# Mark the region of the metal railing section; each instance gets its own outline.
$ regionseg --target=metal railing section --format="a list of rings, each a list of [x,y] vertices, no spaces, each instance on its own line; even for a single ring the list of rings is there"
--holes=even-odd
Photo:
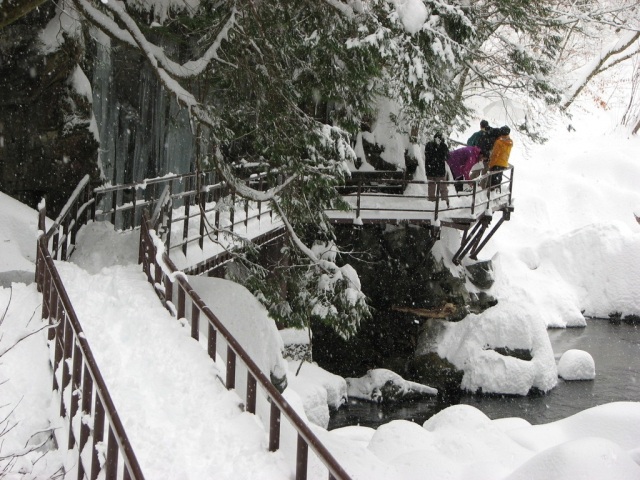
[[[436,192],[433,204],[426,206],[411,206],[411,200],[424,200],[426,195],[413,195],[393,193],[386,193],[390,190],[404,190],[411,185],[428,185],[428,181],[416,181],[403,179],[385,178],[376,178],[374,171],[368,179],[366,175],[358,176],[351,180],[344,186],[338,188],[338,192],[344,192],[346,198],[355,198],[355,217],[360,218],[362,214],[368,211],[386,212],[398,214],[407,213],[411,214],[428,213],[433,215],[433,219],[437,221],[441,214],[445,213],[449,215],[456,214],[476,216],[495,205],[511,205],[512,201],[513,173],[515,169],[511,166],[500,172],[503,174],[501,182],[495,185],[491,185],[491,178],[496,172],[489,172],[472,180],[449,181],[435,181]],[[460,204],[449,207],[441,200],[441,190],[447,188],[450,192],[457,185],[461,186],[462,190],[456,193],[457,197],[464,200]],[[375,207],[366,206],[366,199],[380,199],[385,197],[392,199],[401,198],[405,200],[402,208],[381,206],[379,202],[375,202]]]
[[[191,327],[191,336],[198,341],[206,344],[208,354],[215,363],[217,355],[224,355],[226,368],[225,385],[229,389],[245,390],[245,407],[248,412],[256,415],[258,394],[263,395],[264,400],[269,403],[268,416],[266,420],[258,416],[269,432],[269,451],[277,451],[280,445],[281,423],[283,418],[297,431],[296,470],[296,480],[307,479],[308,453],[309,447],[327,469],[329,479],[350,479],[348,475],[331,454],[257,366],[241,346],[212,312],[193,289],[182,273],[175,266],[167,253],[157,248],[161,244],[149,221],[143,221],[141,229],[141,263],[149,281],[155,288],[156,292],[171,312],[179,318],[186,318]],[[240,364],[247,375],[244,385],[237,385],[238,368]],[[224,345],[220,352],[217,346],[220,341]],[[200,325],[201,320],[205,321],[207,325]],[[206,338],[200,338],[203,331]]]
[[[129,229],[141,227],[142,213],[145,209],[151,210],[167,187],[171,206],[163,209],[163,227],[165,231],[158,233],[163,236],[167,250],[181,250],[184,256],[187,256],[189,246],[195,244],[202,250],[207,236],[218,242],[220,232],[225,231],[233,234],[247,232],[249,224],[253,219],[261,219],[267,216],[273,221],[274,213],[269,204],[239,199],[235,192],[226,182],[218,180],[214,171],[174,175],[147,180],[142,183],[103,187],[99,187],[94,190],[94,205],[98,206],[91,218],[98,220],[108,220],[118,229]],[[266,174],[260,173],[249,176],[244,182],[258,190],[266,188]],[[180,226],[180,233],[176,235],[174,229],[176,225]],[[191,233],[195,227],[196,233]]]
[[[62,222],[57,221],[47,234],[42,233],[37,242],[36,279],[38,289],[43,295],[42,318],[49,320],[50,327],[48,338],[53,347],[53,390],[59,403],[59,413],[65,424],[65,428],[56,430],[57,443],[76,453],[78,460],[76,466],[78,480],[103,478],[109,480],[118,478],[140,480],[144,477],[118,414],[55,265],[48,247],[50,236],[58,236],[57,246],[62,245],[60,256],[67,257],[65,232],[77,232],[77,222],[68,219],[78,219],[81,214],[76,207],[63,211]],[[42,204],[39,214],[39,229],[44,232],[46,209]],[[76,192],[78,199],[84,195],[86,184]],[[77,204],[74,198],[70,205]],[[73,210],[73,215],[66,215]]]

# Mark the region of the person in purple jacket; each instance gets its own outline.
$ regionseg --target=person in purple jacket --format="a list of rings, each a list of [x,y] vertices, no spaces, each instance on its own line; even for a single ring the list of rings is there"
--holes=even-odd
[[[474,165],[480,161],[481,148],[474,146],[469,146],[450,151],[447,160],[449,166],[453,177],[456,182],[455,187],[456,191],[459,192],[463,189],[463,185],[462,180],[470,180],[470,172]]]

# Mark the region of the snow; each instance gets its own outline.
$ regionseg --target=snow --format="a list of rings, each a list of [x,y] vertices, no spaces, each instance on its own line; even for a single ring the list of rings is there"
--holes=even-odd
[[[640,207],[638,150],[640,139],[613,127],[612,111],[595,111],[587,107],[575,112],[572,132],[559,122],[545,146],[529,146],[514,132],[514,150],[516,210],[480,254],[483,259],[492,259],[496,281],[488,292],[499,300],[498,305],[446,328],[439,342],[439,353],[464,370],[463,384],[467,389],[522,394],[534,387],[544,391],[552,388],[565,367],[556,365],[546,329],[550,327],[584,326],[584,315],[639,314],[640,226],[633,215]],[[175,320],[160,304],[137,264],[137,233],[117,233],[105,222],[81,231],[72,263],[57,263],[95,355],[147,478],[261,478],[269,480],[292,478],[293,467],[287,459],[295,450],[295,438],[284,427],[281,451],[267,452],[267,434],[257,417],[242,411],[240,392],[224,390],[219,379],[224,376],[223,362],[212,362],[201,344],[191,338],[184,321]],[[288,362],[273,354],[281,344],[261,312],[248,315],[262,318],[260,334],[245,335],[246,348],[257,351],[264,368],[283,367],[290,383],[284,395],[353,478],[382,479],[436,478],[458,480],[496,478],[511,479],[640,478],[640,402],[618,402],[598,406],[552,423],[534,426],[521,419],[492,420],[473,406],[459,405],[446,408],[421,425],[397,419],[376,429],[353,426],[328,432],[317,424],[326,425],[328,410],[344,402],[347,382],[309,363]],[[43,442],[60,421],[51,393],[50,356],[40,317],[41,299],[33,282],[37,213],[0,192],[0,280],[0,331],[0,431],[13,424],[0,441],[2,453],[22,453],[25,446]],[[64,451],[54,449],[39,460],[41,452],[21,455],[7,478],[50,478],[68,460]],[[464,273],[464,266],[455,267],[447,259],[456,247],[455,235],[446,233],[433,251],[455,272]],[[531,361],[500,355],[494,349],[502,347],[530,350]],[[213,280],[222,297],[240,294],[235,286]],[[215,296],[209,300],[223,318],[239,312],[231,312]],[[309,478],[327,478],[312,457]],[[308,337],[290,331],[288,339],[308,342]],[[12,349],[15,339],[33,333]],[[46,432],[29,439],[34,430]]]
[[[562,354],[558,364],[558,375],[565,380],[593,380],[595,377],[595,363],[593,358],[588,352],[576,349],[569,349]]]
[[[37,213],[23,204],[0,191],[0,230],[0,242],[2,249],[0,256],[0,284],[4,287],[10,287],[12,279],[27,282],[33,279],[35,258],[36,258],[37,219]]]
[[[406,31],[412,34],[416,33],[421,29],[429,15],[429,13],[424,3],[418,0],[392,0],[398,15]]]
[[[212,313],[222,320],[225,326],[234,337],[244,346],[246,351],[265,375],[280,378],[286,376],[286,365],[282,355],[284,348],[283,341],[279,334],[274,321],[268,315],[266,308],[244,287],[236,283],[224,279],[200,276],[187,276],[188,281],[205,303],[210,306]],[[253,341],[260,338],[259,342]]]

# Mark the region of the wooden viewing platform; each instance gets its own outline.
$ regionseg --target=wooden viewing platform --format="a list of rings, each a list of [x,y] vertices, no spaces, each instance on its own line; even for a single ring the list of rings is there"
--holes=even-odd
[[[433,202],[427,199],[427,182],[407,180],[396,172],[392,175],[384,171],[356,172],[341,190],[344,194],[343,198],[352,208],[348,211],[331,210],[326,213],[333,223],[361,225],[374,224],[411,224],[420,225],[430,228],[435,242],[439,237],[440,228],[444,227],[457,229],[464,232],[460,247],[453,257],[453,263],[458,264],[468,254],[473,260],[505,220],[509,220],[513,209],[513,167],[504,170],[501,184],[493,188],[488,188],[491,173],[468,181],[455,182],[451,181],[436,182],[436,198]],[[446,204],[440,197],[440,191],[445,188],[447,188],[449,200]],[[487,231],[496,213],[502,216],[491,230]],[[456,182],[465,187],[458,193],[455,189]]]

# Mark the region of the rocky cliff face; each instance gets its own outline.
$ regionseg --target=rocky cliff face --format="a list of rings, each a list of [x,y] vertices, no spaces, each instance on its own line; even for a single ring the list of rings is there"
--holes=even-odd
[[[314,325],[313,359],[332,371],[344,376],[361,376],[370,368],[387,368],[404,376],[409,374],[409,361],[414,355],[417,339],[427,315],[443,316],[451,320],[462,319],[466,314],[470,298],[465,286],[465,278],[454,276],[444,264],[431,254],[433,239],[427,227],[378,225],[356,228],[351,225],[338,227],[339,243],[355,252],[360,252],[359,258],[350,258],[349,262],[358,272],[364,292],[369,299],[374,311],[372,319],[362,327],[355,337],[346,342],[340,339],[328,329],[320,325]],[[449,309],[443,309],[449,303]]]
[[[406,378],[438,388],[442,398],[458,394],[462,373],[444,359],[439,358],[435,350],[418,354],[418,344],[427,341],[438,343],[440,332],[446,322],[462,320],[470,311],[479,312],[495,304],[495,300],[481,291],[491,286],[493,278],[489,261],[453,272],[432,253],[434,239],[429,227],[405,225],[369,225],[358,227],[346,225],[337,227],[338,243],[359,254],[347,261],[358,271],[363,289],[373,308],[373,318],[363,325],[355,336],[347,341],[343,340],[329,328],[318,323],[313,325],[313,360],[332,372],[347,377],[360,377],[373,368],[387,368]],[[469,293],[467,280],[477,287]]]
[[[98,141],[91,129],[91,100],[77,87],[84,80],[78,67],[84,61],[82,44],[60,31],[59,48],[48,53],[43,47],[42,31],[57,16],[55,8],[48,2],[18,21],[0,30],[0,189],[34,208],[45,195],[51,212],[60,209],[81,178],[87,173],[97,180],[99,176],[96,159]]]
[[[45,3],[16,22],[0,29],[0,189],[34,208],[46,196],[49,215],[54,217],[82,177],[89,173],[94,184],[134,182],[168,173],[186,173],[192,168],[195,141],[187,116],[164,92],[143,58],[136,51],[111,43],[109,38],[60,11],[51,3]]]

